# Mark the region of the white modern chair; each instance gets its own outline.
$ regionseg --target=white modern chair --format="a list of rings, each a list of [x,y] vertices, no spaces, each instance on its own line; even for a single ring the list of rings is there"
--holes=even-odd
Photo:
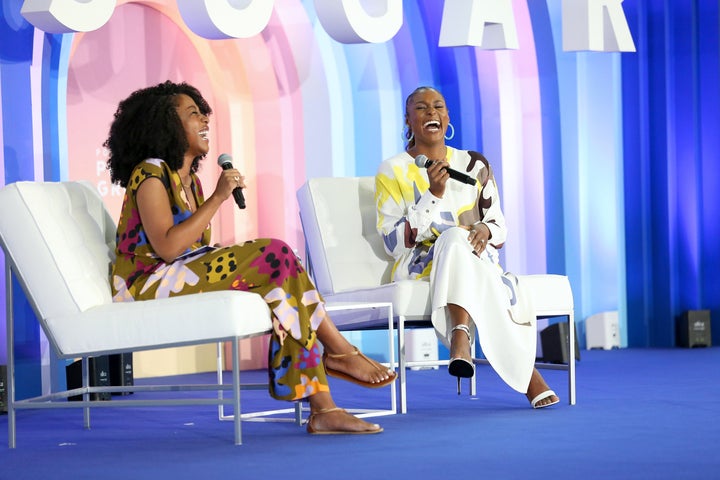
[[[113,303],[109,281],[109,267],[114,254],[116,227],[97,192],[90,185],[74,182],[18,182],[0,189],[0,244],[5,254],[7,349],[8,444],[11,449],[16,445],[16,409],[80,407],[84,409],[84,426],[90,428],[90,407],[165,405],[232,405],[234,412],[240,412],[239,339],[265,334],[271,330],[270,312],[264,300],[257,294],[237,291],[210,292],[148,301]],[[232,344],[232,383],[225,385],[140,385],[120,387],[89,387],[87,357],[177,346],[213,343],[229,340]],[[61,360],[82,357],[83,381],[81,388],[20,400],[15,399],[15,367],[12,277],[19,281],[53,349]],[[90,400],[89,394],[99,392],[129,392],[180,391],[231,391],[227,397],[173,398]],[[241,444],[241,415],[234,415],[234,444]],[[69,396],[83,395],[83,401],[66,401]]]
[[[308,180],[297,192],[301,220],[305,237],[308,267],[319,290],[327,302],[391,302],[397,323],[398,335],[398,359],[400,383],[400,412],[407,413],[406,368],[414,366],[447,365],[448,361],[406,361],[405,356],[405,327],[417,325],[430,326],[430,291],[428,282],[416,280],[390,282],[391,259],[386,253],[376,227],[376,214],[373,177],[346,177],[342,178],[316,178]],[[568,370],[568,403],[575,405],[575,359],[570,347],[575,344],[574,309],[572,292],[567,276],[549,275],[517,275],[530,293],[537,317],[568,317],[568,364],[536,363],[537,368]],[[345,319],[333,317],[335,322],[343,329]],[[471,394],[475,394],[475,376],[471,381]],[[483,359],[475,358],[475,363],[488,363]],[[354,312],[360,316],[364,312]],[[352,321],[362,321],[355,317]]]

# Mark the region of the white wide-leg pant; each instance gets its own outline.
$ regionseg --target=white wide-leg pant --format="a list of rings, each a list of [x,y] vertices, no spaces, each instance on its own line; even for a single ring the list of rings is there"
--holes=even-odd
[[[521,393],[526,393],[534,366],[537,344],[536,320],[528,295],[522,295],[522,286],[512,274],[504,274],[497,260],[497,251],[491,246],[478,257],[473,252],[469,242],[467,230],[457,227],[443,232],[435,242],[432,268],[430,276],[432,303],[432,322],[441,341],[449,348],[452,325],[447,306],[452,303],[463,307],[470,315],[474,329],[477,333],[483,353],[498,375],[512,388]]]

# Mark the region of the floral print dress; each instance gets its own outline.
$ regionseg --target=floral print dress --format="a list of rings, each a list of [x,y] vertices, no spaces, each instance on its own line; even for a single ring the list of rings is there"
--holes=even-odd
[[[292,250],[285,242],[275,239],[259,239],[226,247],[212,247],[210,225],[186,251],[172,262],[167,263],[156,254],[148,240],[140,218],[136,202],[136,191],[145,179],[155,177],[162,181],[167,191],[175,224],[181,223],[192,215],[182,187],[179,175],[161,159],[148,159],[139,164],[133,171],[126,190],[117,231],[116,259],[112,267],[111,282],[114,301],[133,301],[168,297],[208,291],[237,290],[257,293],[265,299],[273,315],[273,331],[270,338],[269,361],[270,393],[274,398],[293,401],[302,399],[319,392],[329,391],[328,382],[322,364],[315,330],[326,316],[323,300]],[[197,206],[204,202],[202,187],[197,176],[192,174],[192,190]]]

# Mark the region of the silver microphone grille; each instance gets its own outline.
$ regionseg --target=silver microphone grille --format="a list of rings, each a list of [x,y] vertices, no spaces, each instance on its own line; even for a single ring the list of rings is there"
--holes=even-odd
[[[415,156],[415,165],[421,168],[426,168],[426,165],[428,161],[428,157],[427,156],[423,154],[419,154],[416,158]]]
[[[225,164],[232,163],[232,158],[230,155],[223,153],[218,158],[217,164],[221,166]]]

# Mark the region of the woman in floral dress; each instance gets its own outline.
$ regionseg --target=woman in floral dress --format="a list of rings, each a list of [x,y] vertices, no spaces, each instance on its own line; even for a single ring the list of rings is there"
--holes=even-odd
[[[270,393],[274,398],[291,401],[308,400],[311,412],[307,428],[310,433],[324,434],[341,433],[379,433],[383,428],[357,418],[336,406],[330,393],[327,375],[337,376],[367,387],[381,387],[391,383],[397,374],[362,354],[343,337],[327,315],[322,298],[290,247],[283,240],[265,238],[223,247],[211,246],[210,221],[223,202],[230,198],[234,189],[245,187],[244,178],[235,168],[222,170],[212,194],[206,198],[196,171],[209,149],[209,117],[211,108],[197,89],[187,84],[168,82],[135,91],[118,105],[105,145],[110,152],[108,163],[112,181],[126,189],[118,227],[116,257],[111,273],[114,301],[133,301],[220,290],[234,290],[254,292],[262,296],[271,310],[273,319],[269,358]],[[317,341],[323,344],[322,355]]]

